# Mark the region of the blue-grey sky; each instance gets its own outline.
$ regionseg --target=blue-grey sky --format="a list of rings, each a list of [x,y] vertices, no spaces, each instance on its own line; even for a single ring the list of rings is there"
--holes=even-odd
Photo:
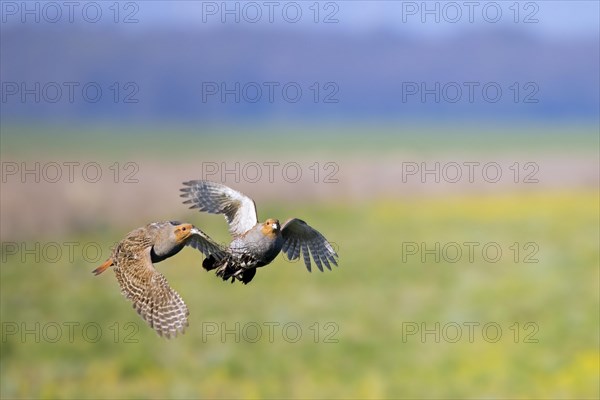
[[[104,1],[43,2],[2,1],[1,70],[4,86],[3,119],[56,118],[107,118],[195,120],[260,118],[269,119],[361,118],[394,119],[417,118],[473,118],[507,120],[513,118],[598,120],[599,1],[419,1],[228,1]],[[101,87],[96,92],[105,92],[104,102],[72,101],[65,96],[51,97],[66,82],[82,82],[82,88],[91,81]],[[287,101],[279,88],[279,101],[273,100],[263,84],[274,82],[282,87],[294,83],[304,95],[301,101]],[[121,82],[124,95],[137,96],[129,107],[105,94],[116,93],[114,82]],[[24,101],[47,89],[35,91],[36,84],[52,90],[47,101]],[[66,21],[67,9],[56,8],[68,3],[76,5],[72,22]],[[466,85],[478,84],[478,96],[467,94]],[[240,99],[247,88],[255,88],[256,97]],[[490,86],[499,96],[493,100],[486,97]]]
[[[599,35],[600,2],[595,0],[587,1],[495,1],[363,1],[319,1],[319,16],[316,17],[315,0],[291,2],[287,1],[226,2],[227,9],[232,11],[239,7],[240,25],[250,26],[263,24],[269,25],[269,11],[275,24],[305,29],[325,27],[329,29],[354,30],[375,30],[386,29],[404,31],[419,35],[442,35],[471,26],[509,26],[530,30],[543,35]],[[221,1],[152,1],[139,3],[140,22],[147,22],[150,26],[158,24],[176,25],[221,26],[223,18],[228,24],[235,23],[236,13],[227,13]],[[291,3],[299,4],[302,16],[297,23],[288,23],[296,18],[296,6]],[[325,25],[326,19],[339,22]]]
[[[71,3],[75,22],[82,22],[82,10],[87,7],[87,17],[92,18],[97,11],[88,3],[98,4],[102,14],[101,23],[110,24],[116,17],[120,22],[128,18],[137,22],[128,26],[132,29],[151,29],[162,25],[171,27],[190,26],[209,28],[227,25],[237,25],[245,27],[278,26],[293,29],[320,29],[356,32],[374,30],[387,30],[403,32],[413,35],[436,36],[462,32],[463,28],[487,26],[492,29],[500,26],[529,31],[535,34],[558,36],[599,36],[600,0],[581,1],[563,0],[529,1],[503,0],[499,1],[404,1],[352,0],[333,1],[319,0],[281,1],[277,0],[239,1],[150,0],[136,1],[121,1],[117,16],[113,0],[91,2],[85,1],[64,2],[60,1],[10,1],[2,0],[0,9],[4,26],[21,23],[22,18],[30,23],[35,16],[24,12],[24,8],[37,9],[41,12],[41,26],[45,18],[53,19],[57,12],[62,14],[60,21],[64,22],[68,17],[70,11],[66,3]],[[119,23],[119,29],[128,25]]]

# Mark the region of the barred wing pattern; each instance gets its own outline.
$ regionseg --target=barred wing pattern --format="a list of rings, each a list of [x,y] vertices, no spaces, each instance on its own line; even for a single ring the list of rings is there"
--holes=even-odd
[[[192,234],[186,243],[186,245],[196,249],[203,253],[207,257],[213,255],[217,258],[221,257],[220,256],[226,249],[221,246],[215,242],[207,235],[203,232],[196,228],[196,232]]]
[[[331,271],[331,264],[337,266],[337,254],[331,245],[323,235],[300,219],[295,218],[287,221],[283,226],[281,232],[284,239],[282,250],[286,255],[289,260],[296,260],[302,255],[305,265],[309,272],[311,271],[311,256],[320,271],[323,271],[323,264]]]
[[[191,204],[190,208],[196,208],[202,211],[215,214],[223,214],[228,222],[230,233],[235,236],[240,236],[248,231],[258,223],[255,204],[252,199],[241,193],[224,185],[208,181],[200,180],[196,180],[182,183],[187,187],[180,189],[182,193],[181,197],[188,198],[183,204]]]
[[[132,252],[120,246],[115,250],[115,273],[123,294],[132,302],[133,306],[143,319],[160,335],[170,338],[175,336],[179,333],[183,333],[188,325],[189,310],[180,295],[170,287],[165,277],[155,269],[151,261],[151,244],[147,238],[148,246],[144,247],[142,251]]]

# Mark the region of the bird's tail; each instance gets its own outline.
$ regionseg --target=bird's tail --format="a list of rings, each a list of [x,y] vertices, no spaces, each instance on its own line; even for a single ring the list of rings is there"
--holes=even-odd
[[[112,258],[110,258],[94,270],[92,272],[95,274],[93,275],[98,275],[105,271],[108,268],[113,265],[114,265]]]

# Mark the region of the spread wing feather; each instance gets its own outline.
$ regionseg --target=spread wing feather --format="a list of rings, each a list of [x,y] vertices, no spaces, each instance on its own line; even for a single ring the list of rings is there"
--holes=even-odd
[[[175,336],[179,333],[183,333],[188,325],[189,310],[180,295],[170,287],[165,277],[155,269],[151,261],[151,243],[141,251],[133,252],[119,246],[115,252],[115,273],[123,294],[132,302],[133,306],[143,319],[160,335],[169,338]]]
[[[198,250],[206,256],[221,254],[225,249],[203,232],[196,228],[196,233],[192,234],[186,243],[186,245]]]
[[[182,183],[186,186],[181,189],[181,197],[187,198],[183,204],[191,204],[190,208],[196,208],[200,211],[216,214],[223,214],[228,222],[230,233],[235,236],[241,236],[255,226],[258,222],[256,208],[254,201],[247,196],[239,192],[224,185],[208,181],[200,180],[195,180]]]
[[[336,258],[339,257],[331,245],[323,235],[300,219],[295,218],[286,222],[282,228],[282,235],[284,239],[282,250],[290,260],[296,260],[302,255],[306,268],[311,272],[311,257],[314,262],[321,272],[324,264],[329,270],[331,264],[337,266]]]

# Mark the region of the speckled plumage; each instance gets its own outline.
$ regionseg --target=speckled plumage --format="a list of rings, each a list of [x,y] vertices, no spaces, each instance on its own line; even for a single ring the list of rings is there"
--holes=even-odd
[[[282,250],[290,260],[295,260],[302,256],[307,269],[311,272],[311,257],[321,272],[324,266],[331,271],[331,264],[337,266],[337,254],[323,235],[300,219],[290,219],[282,227],[277,219],[268,219],[263,223],[259,223],[254,201],[245,195],[224,185],[204,180],[184,182],[181,196],[185,198],[184,204],[189,204],[190,208],[214,214],[223,214],[228,224],[233,239],[227,250],[207,256],[203,263],[203,267],[208,270],[215,270],[217,275],[233,282],[237,279],[246,284],[252,280],[256,273],[256,268],[270,264]]]
[[[179,294],[169,286],[168,280],[154,267],[153,262],[159,262],[176,254],[186,245],[193,246],[208,256],[223,250],[205,234],[190,224],[183,224],[176,222],[156,222],[130,232],[115,246],[109,259],[93,272],[97,275],[113,265],[122,294],[132,302],[133,306],[143,319],[160,335],[169,338],[183,332],[188,325],[187,317],[189,313],[188,308]]]

